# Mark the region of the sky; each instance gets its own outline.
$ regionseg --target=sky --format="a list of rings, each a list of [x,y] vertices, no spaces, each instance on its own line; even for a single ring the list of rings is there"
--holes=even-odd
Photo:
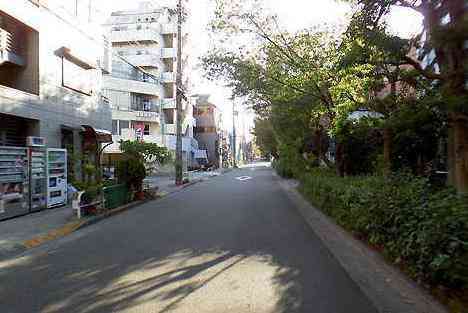
[[[333,0],[264,0],[266,7],[278,16],[280,25],[291,32],[316,25],[331,24],[338,24],[345,25],[351,11],[350,5],[341,1]],[[207,24],[213,11],[212,0],[185,0],[185,4],[190,11],[191,18],[187,28],[191,37],[191,46],[187,49],[191,54],[195,66],[198,59],[213,46],[209,39],[207,28]],[[230,90],[222,85],[206,80],[199,69],[194,68],[190,73],[193,86],[193,93],[202,93],[211,94],[210,100],[220,108],[223,114],[223,121],[224,129],[232,129],[232,102],[228,100],[231,95]],[[409,9],[397,8],[391,12],[388,20],[391,30],[400,36],[408,38],[419,33],[422,28],[422,18]],[[134,8],[138,0],[94,0],[99,2],[102,11],[109,14],[113,11]],[[238,126],[241,133],[245,130],[247,134],[253,123],[253,114],[243,110],[241,103],[236,103],[237,108],[240,112]],[[177,0],[152,0],[155,3],[175,6]]]

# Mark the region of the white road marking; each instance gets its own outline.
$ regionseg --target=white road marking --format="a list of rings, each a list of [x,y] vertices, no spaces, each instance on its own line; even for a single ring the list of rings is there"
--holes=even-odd
[[[244,181],[252,179],[252,177],[248,176],[239,176],[241,177],[236,177],[236,179],[240,181]]]

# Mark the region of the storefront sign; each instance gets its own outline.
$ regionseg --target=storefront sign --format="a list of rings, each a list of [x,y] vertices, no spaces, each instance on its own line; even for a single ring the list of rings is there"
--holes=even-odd
[[[137,110],[136,115],[138,118],[142,118],[146,120],[158,120],[159,118],[159,114],[155,112],[139,111],[138,112]]]

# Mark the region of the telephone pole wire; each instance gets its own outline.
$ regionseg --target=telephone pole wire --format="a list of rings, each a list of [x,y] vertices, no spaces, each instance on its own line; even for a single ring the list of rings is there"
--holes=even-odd
[[[177,27],[177,66],[176,89],[176,138],[176,150],[175,173],[175,181],[176,185],[180,185],[183,183],[183,179],[182,140],[182,125],[183,121],[182,102],[183,93],[182,86],[182,0],[178,0],[177,12],[178,16]]]

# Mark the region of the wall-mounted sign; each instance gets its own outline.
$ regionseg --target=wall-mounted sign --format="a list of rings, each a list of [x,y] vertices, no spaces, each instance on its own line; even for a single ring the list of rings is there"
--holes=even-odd
[[[141,111],[137,111],[136,114],[137,117],[147,119],[155,120],[159,120],[159,113],[155,112]]]

